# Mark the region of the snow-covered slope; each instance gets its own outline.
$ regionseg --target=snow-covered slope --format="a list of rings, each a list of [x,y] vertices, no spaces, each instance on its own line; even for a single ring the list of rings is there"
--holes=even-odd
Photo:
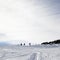
[[[38,47],[39,48],[35,47],[23,47],[19,46],[21,47],[17,46],[6,46],[8,47],[4,46],[6,47],[0,47],[0,60],[60,60],[60,47],[46,48],[42,47],[44,48]]]

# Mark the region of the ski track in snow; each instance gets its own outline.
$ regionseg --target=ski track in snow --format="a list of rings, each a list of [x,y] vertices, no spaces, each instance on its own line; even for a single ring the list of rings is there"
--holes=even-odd
[[[58,48],[47,48],[47,49],[45,48],[41,49],[43,48],[38,48],[34,47],[36,48],[32,47],[34,48],[28,47],[25,48],[25,47],[21,49],[17,48],[12,48],[14,49],[10,48],[0,48],[0,60],[60,60],[60,51],[59,53],[60,49],[60,48],[56,47]]]
[[[36,55],[38,54],[34,53],[33,53],[28,60],[36,60]]]

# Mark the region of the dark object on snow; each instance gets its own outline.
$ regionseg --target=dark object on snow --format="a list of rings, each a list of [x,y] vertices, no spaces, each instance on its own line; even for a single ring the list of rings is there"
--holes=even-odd
[[[25,47],[25,42],[24,45]]]
[[[46,45],[47,44],[51,44],[49,45],[56,44],[60,44],[60,39],[52,41],[48,42],[47,42],[40,43]]]
[[[45,44],[45,45],[50,43],[47,42],[44,42],[40,44]]]
[[[60,40],[56,40],[54,41],[50,42],[53,44],[60,44]]]
[[[29,46],[31,46],[31,43],[29,43]]]
[[[20,45],[22,46],[22,42]]]

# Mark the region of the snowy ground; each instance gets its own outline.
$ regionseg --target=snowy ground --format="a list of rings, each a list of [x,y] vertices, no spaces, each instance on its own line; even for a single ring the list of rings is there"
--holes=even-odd
[[[0,60],[60,60],[60,47],[47,48],[43,48],[39,47],[38,48],[36,47],[21,47],[17,46],[19,47],[15,46],[10,47],[12,46],[8,47],[0,47]]]

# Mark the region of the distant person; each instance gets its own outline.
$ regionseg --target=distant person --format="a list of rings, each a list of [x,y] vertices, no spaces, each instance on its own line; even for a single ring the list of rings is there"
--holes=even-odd
[[[25,47],[25,42],[24,45]]]
[[[31,43],[29,43],[29,46],[31,46]]]
[[[22,46],[22,42],[20,45]]]

